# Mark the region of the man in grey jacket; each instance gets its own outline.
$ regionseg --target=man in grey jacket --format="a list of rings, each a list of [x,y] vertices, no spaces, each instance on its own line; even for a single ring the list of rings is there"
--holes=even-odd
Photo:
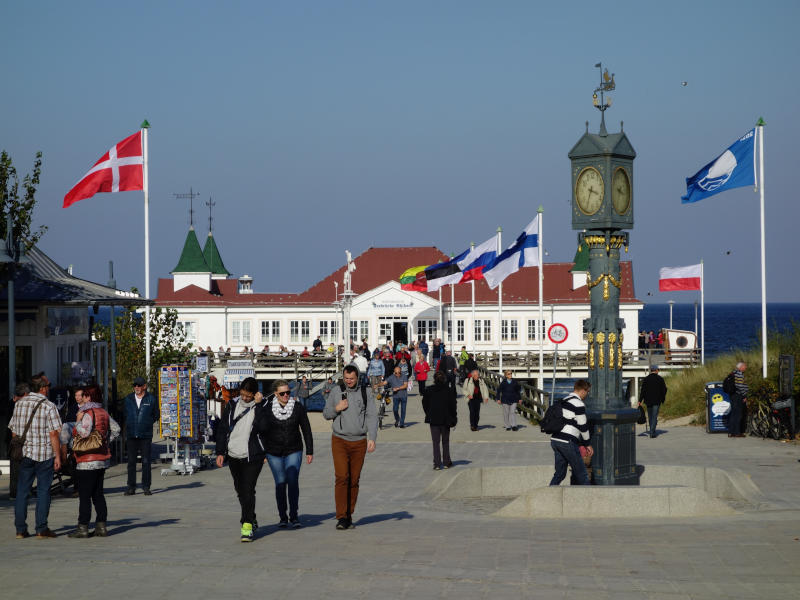
[[[352,518],[358,494],[360,475],[366,453],[375,451],[378,425],[377,412],[374,396],[371,389],[361,383],[359,369],[351,364],[343,368],[343,384],[333,386],[326,399],[323,415],[327,420],[332,420],[332,440],[331,445],[335,475],[336,529],[343,530],[353,527]]]

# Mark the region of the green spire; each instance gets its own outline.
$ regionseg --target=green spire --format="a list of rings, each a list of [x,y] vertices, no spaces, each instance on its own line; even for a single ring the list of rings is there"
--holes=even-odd
[[[574,264],[570,271],[571,272],[589,272],[589,248],[587,242],[583,242],[576,253],[574,259]]]
[[[208,273],[210,270],[205,260],[198,241],[193,227],[190,227],[185,242],[178,265],[173,269],[172,273]]]
[[[230,272],[227,271],[222,260],[217,246],[211,232],[209,232],[203,250],[203,255],[206,263],[210,269],[212,275],[222,275],[229,276]]]

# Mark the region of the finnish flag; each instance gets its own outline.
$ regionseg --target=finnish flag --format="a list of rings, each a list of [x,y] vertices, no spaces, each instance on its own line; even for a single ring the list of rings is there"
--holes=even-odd
[[[726,190],[755,184],[755,127],[738,140],[719,156],[699,170],[695,175],[687,179],[687,194],[681,197],[682,203],[693,203]]]
[[[507,277],[523,267],[535,266],[539,265],[538,231],[539,227],[539,216],[537,215],[528,225],[512,245],[499,255],[494,258],[483,270],[484,277],[490,289],[494,289]]]

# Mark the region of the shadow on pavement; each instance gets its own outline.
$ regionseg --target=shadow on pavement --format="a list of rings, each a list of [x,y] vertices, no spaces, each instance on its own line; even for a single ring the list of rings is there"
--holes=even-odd
[[[335,516],[335,512],[331,512],[320,514],[310,514],[301,512],[299,516],[300,521],[303,528],[315,527],[323,524],[327,522],[333,522]],[[278,531],[282,530],[276,522],[259,526],[259,533],[258,537]]]
[[[157,527],[162,525],[166,525],[178,523],[181,519],[173,518],[154,521],[150,521],[138,522],[138,519],[124,519],[108,522],[108,532],[110,536],[123,533],[130,530],[145,527]]]
[[[406,511],[397,511],[399,512],[392,513],[373,515],[366,516],[354,522],[355,525],[358,526],[381,522],[383,521],[396,520],[398,521],[415,518],[413,515]]]

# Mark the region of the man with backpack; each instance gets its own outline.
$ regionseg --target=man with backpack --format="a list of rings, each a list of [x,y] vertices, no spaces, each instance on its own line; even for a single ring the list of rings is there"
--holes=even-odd
[[[333,386],[326,399],[323,415],[325,419],[332,421],[332,435],[331,448],[335,474],[336,529],[345,530],[353,527],[352,518],[358,496],[360,475],[366,454],[375,451],[378,425],[376,402],[371,388],[361,383],[359,370],[354,364],[344,366],[342,382],[338,385]]]
[[[749,390],[744,381],[744,372],[747,367],[746,362],[738,362],[735,369],[727,376],[723,382],[723,391],[728,394],[731,406],[728,422],[728,437],[745,437],[743,430],[743,416],[746,399]]]
[[[555,465],[555,470],[550,486],[558,486],[566,476],[568,466],[572,469],[571,485],[590,485],[589,477],[580,450],[581,445],[586,447],[587,456],[591,457],[593,452],[589,443],[590,437],[589,428],[584,401],[588,395],[591,385],[589,381],[582,379],[575,382],[573,392],[549,408],[542,422],[542,430],[546,433],[551,433],[551,447],[554,451]],[[558,423],[553,424],[558,407],[560,410],[560,428],[556,429]]]
[[[660,405],[664,403],[667,392],[667,387],[663,379],[659,374],[659,369],[658,365],[654,364],[650,366],[650,374],[643,380],[640,393],[639,405],[645,404],[647,407],[647,411],[649,426],[649,438],[656,438],[656,429]]]

